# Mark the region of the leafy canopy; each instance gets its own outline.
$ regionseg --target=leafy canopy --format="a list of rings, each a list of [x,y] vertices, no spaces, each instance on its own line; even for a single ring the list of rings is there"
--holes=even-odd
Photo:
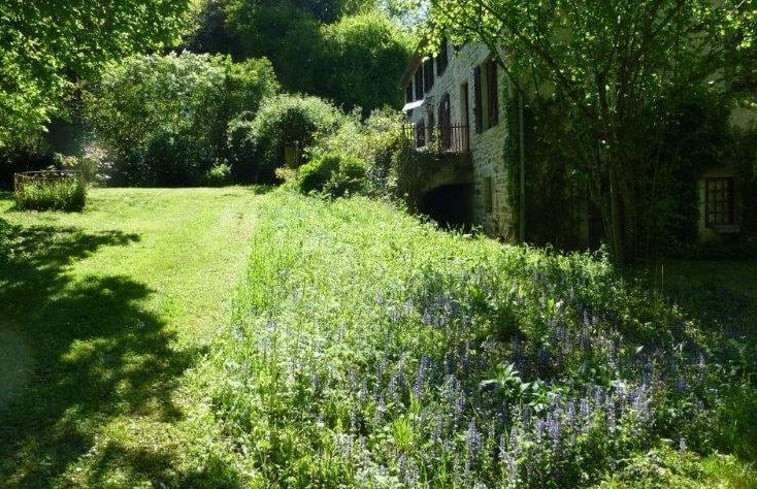
[[[234,63],[226,56],[195,55],[187,52],[180,54],[136,56],[108,66],[100,82],[85,98],[85,116],[95,137],[111,151],[116,163],[116,182],[134,185],[177,185],[198,184],[212,165],[224,159],[226,148],[226,132],[230,120],[242,111],[256,112],[263,99],[276,93],[278,86],[270,63],[264,59],[250,59],[242,63]]]
[[[76,0],[52,1],[4,0],[0,5],[0,122],[0,147],[29,144],[43,130],[52,116],[61,110],[63,98],[77,80],[94,76],[105,62],[132,53],[158,49],[173,41],[178,30],[180,17],[187,7],[187,0]]]
[[[601,212],[614,256],[620,261],[640,255],[650,232],[644,221],[660,210],[653,207],[657,197],[654,192],[663,186],[649,185],[649,179],[664,173],[660,157],[662,141],[658,132],[676,121],[675,108],[696,95],[724,96],[729,94],[731,73],[744,71],[739,65],[751,57],[733,54],[753,51],[756,28],[755,0],[729,0],[718,2],[706,0],[555,0],[550,2],[523,0],[431,0],[432,40],[446,35],[459,44],[470,41],[484,42],[513,83],[532,99],[549,100],[558,105],[561,116],[561,130],[570,135],[572,158],[578,163],[576,169],[587,178],[592,199]]]

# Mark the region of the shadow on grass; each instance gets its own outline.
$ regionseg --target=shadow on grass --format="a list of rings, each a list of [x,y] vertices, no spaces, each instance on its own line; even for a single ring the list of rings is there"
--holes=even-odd
[[[198,354],[194,351],[178,351],[170,347],[174,336],[159,317],[141,308],[140,301],[153,293],[148,287],[125,276],[92,276],[77,280],[66,273],[67,266],[90,255],[105,246],[124,246],[139,240],[139,236],[115,231],[88,233],[76,228],[45,226],[27,227],[13,226],[0,219],[0,329],[16,336],[30,348],[35,372],[9,404],[0,408],[0,477],[5,487],[49,487],[66,484],[55,480],[93,447],[98,429],[110,420],[122,415],[138,416],[147,415],[160,420],[173,420],[181,415],[170,399],[179,377]],[[143,474],[144,454],[123,451],[116,465]]]

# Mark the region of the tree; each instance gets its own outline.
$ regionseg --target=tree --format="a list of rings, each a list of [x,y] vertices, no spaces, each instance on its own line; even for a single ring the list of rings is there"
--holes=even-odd
[[[158,49],[173,41],[178,31],[181,15],[187,7],[187,0],[77,0],[54,1],[4,0],[0,5],[0,148],[29,144],[44,130],[51,117],[62,110],[64,97],[78,80],[94,76],[105,62],[132,53]]]
[[[116,184],[173,186],[201,184],[212,166],[226,159],[226,133],[230,120],[243,111],[255,113],[264,99],[274,95],[279,88],[269,61],[264,59],[252,59],[235,64],[226,56],[198,55],[186,52],[181,54],[134,56],[107,66],[100,80],[85,97],[85,117],[97,141],[108,149],[114,161],[113,176]]]
[[[397,108],[401,107],[404,95],[397,87],[397,82],[406,66],[411,46],[410,38],[384,14],[376,11],[365,14],[343,17],[339,22],[322,27],[323,36],[320,66],[325,67],[317,81],[317,92],[339,102],[349,109],[358,106],[362,108],[366,114],[377,108],[387,105]]]
[[[507,72],[514,88],[532,97],[551,100],[560,106],[561,126],[571,137],[571,151],[577,163],[576,168],[586,176],[591,198],[601,211],[611,250],[617,261],[629,261],[643,255],[651,213],[660,211],[654,206],[658,178],[665,173],[661,158],[662,130],[675,120],[675,108],[693,93],[726,96],[729,88],[724,76],[733,68],[727,62],[750,57],[728,56],[734,52],[752,50],[756,16],[754,0],[731,0],[715,3],[705,0],[554,0],[549,2],[526,0],[431,0],[432,37],[450,36],[455,42],[480,41],[489,46],[497,63]]]

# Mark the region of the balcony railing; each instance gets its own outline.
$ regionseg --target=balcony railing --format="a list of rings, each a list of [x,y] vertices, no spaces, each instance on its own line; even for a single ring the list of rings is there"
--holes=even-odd
[[[436,153],[443,153],[460,154],[470,152],[470,145],[469,126],[465,125],[435,126],[437,127],[427,128],[422,124],[416,124],[407,126],[408,135],[412,134],[412,138],[415,142],[416,149],[420,151],[424,151]]]

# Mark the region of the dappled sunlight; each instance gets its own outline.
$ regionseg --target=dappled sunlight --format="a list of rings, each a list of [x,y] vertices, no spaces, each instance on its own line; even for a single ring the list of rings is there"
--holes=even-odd
[[[11,486],[25,486],[37,480],[61,475],[70,463],[83,455],[94,442],[91,434],[92,424],[125,413],[138,413],[173,420],[180,414],[169,398],[178,376],[188,366],[193,351],[177,352],[169,347],[174,335],[166,332],[164,320],[140,307],[140,302],[153,293],[148,287],[125,276],[86,276],[77,280],[66,272],[69,266],[95,253],[102,247],[125,246],[140,239],[138,235],[118,231],[86,232],[73,226],[11,226],[9,234],[9,254],[0,266],[0,276],[4,286],[0,291],[0,313],[6,322],[0,326],[4,335],[14,334],[32,347],[37,363],[34,383],[12,402],[7,416],[1,413],[7,439],[13,441],[0,447],[0,458],[17,462],[1,468],[9,471]],[[48,463],[26,466],[25,461],[48,460]],[[37,402],[42,396],[55,402]]]

